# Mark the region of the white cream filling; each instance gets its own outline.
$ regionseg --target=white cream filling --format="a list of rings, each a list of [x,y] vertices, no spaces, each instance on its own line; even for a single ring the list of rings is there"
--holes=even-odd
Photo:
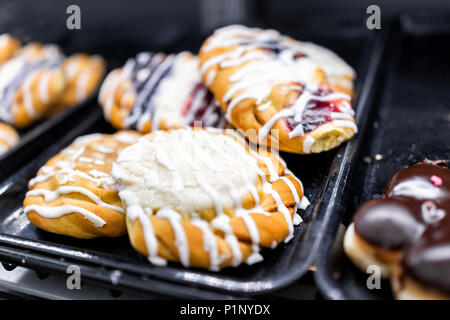
[[[153,130],[158,130],[160,121],[165,121],[168,126],[180,125],[184,125],[182,109],[189,95],[197,84],[201,82],[201,77],[198,68],[198,58],[193,56],[189,52],[184,52],[177,55],[170,72],[160,83],[152,99],[155,107],[154,114],[152,120],[152,126]]]
[[[249,180],[254,185],[257,180],[257,173],[254,166],[256,160],[248,154],[240,144],[230,137],[219,134],[214,135],[214,148],[211,144],[209,135],[197,130],[172,130],[170,133],[156,132],[141,139],[135,144],[122,151],[113,167],[113,177],[121,183],[124,189],[130,190],[137,194],[143,208],[154,210],[160,208],[169,207],[177,211],[188,213],[207,209],[212,207],[233,208],[235,204],[229,191],[229,182],[233,185],[240,199],[250,191],[246,186]],[[219,147],[224,153],[233,154],[234,158],[225,158],[213,149]],[[159,183],[153,184],[145,180],[149,176],[156,176]],[[241,175],[238,168],[242,168],[247,173],[248,181]]]

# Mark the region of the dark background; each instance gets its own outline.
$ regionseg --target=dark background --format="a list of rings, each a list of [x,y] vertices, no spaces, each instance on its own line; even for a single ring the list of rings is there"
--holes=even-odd
[[[343,0],[337,1],[305,0],[301,1],[275,0],[160,0],[156,1],[130,0],[99,1],[89,0],[46,0],[42,1],[24,0],[1,0],[0,5],[0,30],[15,33],[23,38],[27,36],[31,39],[44,36],[48,33],[63,33],[68,32],[65,22],[67,17],[66,8],[72,4],[80,5],[82,15],[82,30],[70,32],[85,32],[101,30],[108,30],[111,37],[116,33],[130,28],[140,26],[143,32],[151,33],[165,28],[193,33],[208,33],[218,26],[231,23],[264,24],[275,27],[282,26],[298,26],[313,19],[317,24],[326,25],[328,21],[338,18],[351,20],[363,24],[366,16],[366,8],[373,3],[380,6],[383,20],[389,19],[401,12],[413,10],[450,8],[450,0],[384,0],[380,1],[368,0]]]

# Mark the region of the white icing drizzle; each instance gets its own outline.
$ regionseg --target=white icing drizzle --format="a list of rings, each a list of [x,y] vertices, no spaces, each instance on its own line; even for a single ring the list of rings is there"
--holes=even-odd
[[[357,131],[357,127],[354,122],[355,121],[345,120],[333,120],[332,122],[335,126],[344,127],[352,128],[356,133]]]
[[[304,191],[305,193],[303,185],[300,179],[294,175],[292,171],[291,171],[287,168],[285,168],[285,173],[289,175],[295,180],[298,182],[301,188],[303,196],[299,204],[298,203],[298,208],[305,210],[310,204],[309,199],[305,196]]]
[[[88,93],[88,82],[93,74],[90,72],[83,72],[79,77],[77,80],[76,85],[76,100],[78,101],[82,101],[87,97]]]
[[[49,83],[51,76],[52,75],[48,72],[44,72],[41,79],[40,78],[39,87],[39,96],[43,103],[48,103],[49,99]]]
[[[110,154],[114,153],[114,150],[110,148],[108,148],[102,145],[101,145],[97,147],[97,151],[101,153]]]
[[[133,134],[126,132],[120,132],[118,133],[117,133],[112,137],[116,140],[123,143],[132,144],[136,142],[140,137],[139,135]]]
[[[242,261],[242,253],[240,249],[239,242],[237,238],[234,234],[230,224],[230,217],[225,214],[220,214],[211,221],[211,226],[215,228],[224,232],[225,234],[225,240],[229,246],[231,250],[233,255],[231,265],[235,267],[239,265]]]
[[[17,137],[18,136],[13,135],[6,131],[4,131],[0,129],[0,140],[2,140],[6,142],[10,147],[16,144],[18,140]]]
[[[77,74],[81,69],[82,65],[81,60],[76,58],[69,58],[66,66],[65,71],[68,80],[72,80]]]
[[[88,172],[90,173],[89,174],[96,178],[103,177],[110,177],[110,175],[104,172],[96,170],[92,170]]]
[[[27,192],[26,196],[44,196],[45,202],[50,202],[55,200],[62,194],[79,193],[87,197],[94,202],[99,205],[103,207],[123,213],[125,212],[122,207],[111,205],[102,201],[101,198],[96,195],[92,192],[85,188],[73,186],[60,186],[54,190],[40,189],[34,189]]]
[[[162,266],[167,264],[166,260],[158,256],[158,242],[151,222],[150,217],[145,214],[135,194],[126,190],[119,191],[120,198],[126,203],[127,207],[127,212],[126,210],[127,217],[133,221],[139,219],[140,222],[143,229],[144,239],[148,253],[148,260],[153,264]]]
[[[110,175],[94,177],[86,173],[79,170],[73,169],[74,165],[69,163],[65,161],[58,161],[54,167],[49,167],[45,166],[41,168],[40,172],[45,172],[45,174],[41,175],[40,174],[34,178],[30,180],[29,185],[31,187],[35,186],[37,183],[41,183],[46,181],[52,177],[56,174],[63,176],[59,183],[64,184],[73,181],[74,177],[77,176],[89,180],[106,189],[115,190],[114,185],[116,184]],[[96,172],[96,170],[91,170],[90,173]]]
[[[209,269],[212,271],[220,271],[219,265],[220,267],[221,260],[219,257],[218,246],[216,236],[211,230],[207,222],[198,218],[191,219],[192,224],[198,227],[202,231],[203,235],[203,247],[205,251],[209,253],[210,263]]]
[[[289,188],[291,192],[291,193],[294,197],[295,204],[294,209],[294,225],[299,225],[302,221],[301,217],[296,213],[298,207],[301,201],[295,187],[291,181],[286,176],[282,176],[281,178],[286,184]]]
[[[260,169],[258,167],[258,170],[260,177],[263,182],[263,191],[271,195],[275,201],[277,206],[277,210],[282,213],[284,217],[289,230],[289,234],[285,241],[286,242],[290,241],[293,236],[293,220],[290,215],[289,209],[285,206],[279,194],[272,187],[272,183],[280,178],[277,172],[271,159],[267,157],[261,155],[249,145],[246,145],[250,153],[255,157],[261,160],[265,163],[267,168],[269,172],[269,182],[267,181],[265,173]],[[295,212],[299,204],[296,200],[299,198],[294,186],[294,189],[290,189],[293,194],[295,200],[294,213],[294,217],[298,222],[298,218],[295,216]],[[303,191],[303,187],[300,181],[295,176],[291,171],[285,169],[285,172],[289,174],[300,183]],[[242,137],[237,135],[233,133],[233,135],[242,141]],[[302,198],[307,198],[303,196]]]
[[[130,59],[121,70],[116,70],[110,73],[103,84],[99,94],[99,101],[105,101],[104,106],[104,114],[107,120],[111,119],[111,114],[114,103],[115,92],[121,83],[130,76],[134,65],[134,62]]]
[[[313,143],[314,145],[315,140],[312,136],[308,135],[303,141],[303,152],[308,153],[310,153]]]
[[[102,219],[92,212],[86,209],[77,206],[67,205],[58,206],[54,207],[34,205],[29,205],[24,208],[24,213],[26,214],[33,211],[44,217],[49,218],[57,218],[70,213],[78,213],[84,216],[88,220],[94,224],[95,226],[100,228],[107,223]]]
[[[33,73],[29,75],[28,75],[25,80],[23,86],[23,100],[25,108],[25,110],[30,118],[35,118],[36,116],[36,112],[33,101],[32,93],[31,89],[32,83],[34,80],[38,75],[37,73]]]
[[[265,110],[271,106],[271,103],[272,102],[268,101],[267,102],[257,107],[258,111],[263,111]]]
[[[105,202],[93,192],[86,188],[79,186],[65,185],[74,181],[74,177],[76,176],[89,180],[106,189],[115,190],[117,184],[108,173],[94,169],[90,170],[88,173],[75,169],[78,162],[92,164],[98,164],[105,165],[105,161],[101,160],[96,160],[83,156],[87,146],[95,140],[102,139],[103,135],[93,134],[92,135],[84,136],[76,139],[72,145],[62,151],[63,154],[70,156],[69,160],[62,160],[56,161],[54,165],[41,167],[36,177],[30,180],[29,185],[30,189],[37,184],[44,182],[53,177],[58,177],[58,187],[53,190],[49,190],[41,188],[33,189],[27,192],[27,197],[38,196],[43,196],[45,202],[52,202],[64,194],[77,193],[86,197],[99,206],[122,213],[125,213],[122,207],[109,204]],[[56,218],[74,212],[79,213],[98,227],[102,227],[106,222],[92,212],[84,208],[72,205],[66,205],[51,207],[45,206],[31,205],[24,208],[25,212],[35,211],[42,216],[49,218]]]
[[[172,229],[175,235],[175,244],[177,248],[178,252],[179,259],[183,266],[188,267],[190,263],[189,256],[189,246],[185,231],[183,227],[181,222],[181,218],[180,214],[173,210],[169,208],[163,208],[157,211],[156,217],[168,219],[172,227]]]

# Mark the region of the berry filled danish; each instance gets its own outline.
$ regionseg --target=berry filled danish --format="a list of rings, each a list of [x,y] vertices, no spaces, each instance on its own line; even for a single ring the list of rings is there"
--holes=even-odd
[[[107,77],[101,87],[99,98],[99,102],[103,108],[105,118],[116,128],[120,129],[131,128],[147,133],[153,130],[185,127],[186,126],[225,127],[225,121],[222,110],[217,105],[211,93],[201,82],[201,78],[198,69],[198,58],[187,52],[167,55],[160,53],[142,52],[134,58],[128,60],[124,66],[111,72]]]
[[[34,43],[26,46],[19,50],[16,55],[5,63],[0,68],[0,120],[4,121],[19,127],[25,127],[41,117],[60,97],[65,87],[65,80],[61,65],[62,65],[63,57],[58,48],[52,45],[43,45]]]
[[[212,92],[226,113],[226,118],[233,126],[246,132],[256,131],[257,135],[246,135],[251,141],[274,146],[278,145],[281,150],[298,153],[317,153],[331,149],[352,137],[357,130],[354,120],[354,113],[350,105],[354,72],[344,61],[327,49],[308,43],[302,43],[281,35],[273,30],[264,30],[235,25],[216,30],[204,43],[200,51],[200,70],[204,82]]]
[[[8,125],[0,122],[0,155],[1,155],[10,149],[16,144],[17,144],[19,140],[19,136],[15,129]]]
[[[228,266],[237,266],[244,262],[251,264],[261,261],[260,248],[274,248],[281,242],[288,242],[293,236],[294,226],[302,221],[296,211],[297,207],[305,209],[309,202],[304,196],[302,184],[286,167],[281,159],[265,150],[256,151],[245,146],[245,142],[233,130],[210,129],[177,129],[166,131],[156,131],[143,137],[135,144],[125,149],[114,163],[112,173],[114,178],[118,181],[119,195],[126,209],[128,233],[132,246],[155,264],[163,265],[168,261],[178,261],[186,267],[208,268],[215,271]]]
[[[117,157],[119,151],[138,140],[140,133],[128,131],[121,131],[113,135],[101,134],[94,134],[78,138],[68,147],[47,162],[39,171],[36,177],[29,181],[29,189],[24,200],[24,210],[32,224],[47,231],[79,238],[92,238],[100,236],[118,237],[126,234],[125,216],[117,190],[115,181],[111,176],[112,163]]]
[[[57,104],[53,107],[49,109],[48,115],[54,115],[59,113],[69,107],[74,106],[89,97],[98,87],[100,82],[104,75],[105,69],[105,62],[103,58],[97,55],[91,56],[87,54],[76,54],[64,60],[63,65],[63,69],[67,84],[63,94]]]
[[[450,299],[450,170],[445,167],[445,163],[441,161],[433,161],[426,161],[402,170],[397,173],[385,189],[383,198],[369,201],[360,208],[356,214],[353,222],[346,231],[344,242],[344,248],[347,255],[355,265],[365,271],[369,265],[375,265],[379,267],[383,277],[391,278],[394,294],[397,299]]]

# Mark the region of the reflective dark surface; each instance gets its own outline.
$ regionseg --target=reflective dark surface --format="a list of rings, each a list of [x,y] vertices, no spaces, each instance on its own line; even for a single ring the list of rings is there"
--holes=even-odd
[[[316,281],[321,291],[327,298],[338,299],[385,299],[392,298],[389,282],[382,282],[381,290],[367,290],[366,281],[369,275],[365,274],[352,265],[341,249],[343,228],[339,228],[341,221],[345,226],[350,223],[354,214],[361,205],[369,200],[381,197],[382,191],[396,172],[406,167],[422,161],[426,158],[433,160],[450,159],[450,66],[447,61],[450,54],[450,24],[445,29],[446,14],[442,11],[442,17],[421,15],[417,20],[415,16],[404,16],[402,20],[409,22],[395,28],[389,42],[383,64],[384,75],[380,80],[373,111],[370,116],[368,129],[362,141],[362,149],[358,156],[358,165],[349,184],[349,193],[342,208],[335,207],[335,215],[329,226],[329,230],[318,253]]]

